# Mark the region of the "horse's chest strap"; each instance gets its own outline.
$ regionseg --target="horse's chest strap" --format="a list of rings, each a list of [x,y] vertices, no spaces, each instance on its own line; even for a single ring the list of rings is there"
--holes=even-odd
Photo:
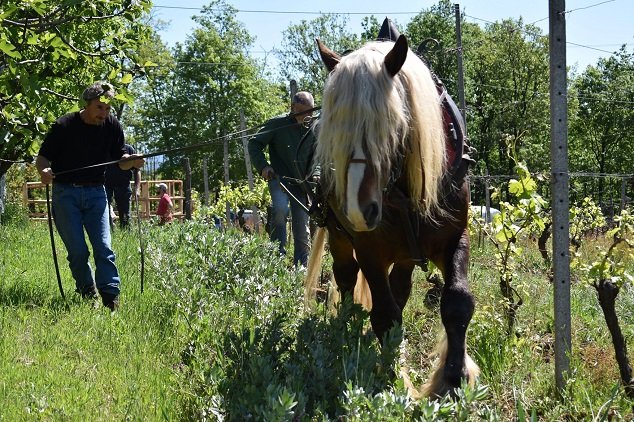
[[[418,237],[420,230],[420,219],[413,213],[409,210],[409,200],[397,186],[392,192],[395,197],[395,203],[398,207],[401,219],[405,233],[410,253],[411,258],[415,265],[419,265],[423,271],[428,271],[427,264],[428,262],[421,252],[418,241]]]

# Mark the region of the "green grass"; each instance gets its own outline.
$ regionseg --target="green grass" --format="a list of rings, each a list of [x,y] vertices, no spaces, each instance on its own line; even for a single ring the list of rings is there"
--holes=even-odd
[[[424,296],[429,286],[420,270],[416,271],[412,297],[404,313],[403,346],[398,348],[399,331],[393,332],[392,346],[380,349],[368,328],[368,317],[357,307],[346,303],[335,317],[319,305],[315,313],[306,313],[302,306],[301,272],[295,272],[268,241],[234,232],[221,233],[200,222],[161,227],[143,227],[143,239],[147,246],[145,292],[141,295],[137,228],[130,233],[115,231],[113,243],[122,280],[121,308],[115,313],[78,300],[59,237],[56,244],[69,306],[62,302],[57,288],[46,224],[36,223],[0,225],[0,420],[200,420],[204,419],[251,420],[411,420],[514,420],[533,414],[541,420],[600,420],[607,416],[632,419],[632,403],[621,391],[611,342],[593,289],[574,280],[572,288],[573,342],[572,371],[568,387],[560,400],[554,388],[554,340],[552,314],[552,288],[534,245],[527,243],[514,285],[523,298],[512,336],[507,338],[493,251],[486,243],[480,248],[474,241],[469,278],[478,306],[468,333],[468,351],[481,367],[480,388],[464,392],[460,403],[435,404],[408,399],[403,382],[390,375],[405,364],[416,386],[428,377],[432,363],[428,356],[442,331],[437,308],[425,306]],[[631,286],[625,286],[616,302],[624,334],[631,344],[633,332],[634,294]]]
[[[112,314],[106,308],[79,301],[66,263],[64,250],[58,237],[58,256],[69,306],[65,307],[58,292],[46,226],[40,223],[21,227],[0,226],[1,245],[0,256],[0,371],[0,419],[9,421],[30,419],[69,420],[178,419],[178,392],[175,388],[173,366],[179,361],[177,339],[169,335],[161,320],[153,315],[153,311],[161,297],[150,288],[142,296],[139,292],[138,258],[134,236],[115,235],[117,261],[122,277],[122,299],[120,311]]]

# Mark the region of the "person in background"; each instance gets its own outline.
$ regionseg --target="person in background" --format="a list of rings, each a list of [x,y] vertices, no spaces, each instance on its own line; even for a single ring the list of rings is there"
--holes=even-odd
[[[105,185],[106,193],[109,205],[112,206],[113,197],[116,204],[121,229],[129,228],[130,212],[130,202],[132,191],[130,184],[130,180],[134,179],[134,189],[135,197],[138,198],[140,194],[140,184],[141,178],[139,169],[134,167],[128,170],[122,170],[118,164],[111,164],[106,168],[105,179]],[[124,149],[128,155],[132,155],[136,153],[133,147],[128,144],[124,144]],[[111,217],[110,225],[114,226],[113,220]]]
[[[58,232],[67,250],[69,266],[76,285],[76,291],[84,298],[96,298],[98,292],[105,307],[114,312],[119,306],[120,278],[115,262],[115,255],[111,247],[111,237],[109,223],[109,208],[104,186],[105,166],[95,165],[117,159],[126,159],[118,164],[122,170],[143,167],[144,159],[136,155],[129,155],[124,148],[124,134],[119,122],[111,112],[111,102],[115,94],[112,86],[104,82],[97,82],[84,89],[82,97],[85,106],[79,111],[64,115],[55,122],[45,137],[36,160],[36,167],[44,184],[52,184],[52,212]],[[85,238],[84,229],[88,236],[93,249],[95,268],[94,275],[88,261],[90,254]],[[80,170],[72,170],[88,166],[93,166]]]
[[[286,223],[290,208],[292,231],[294,242],[293,264],[306,266],[309,252],[309,217],[302,205],[307,206],[307,195],[296,182],[306,176],[298,173],[297,158],[298,146],[303,136],[309,136],[308,142],[314,143],[314,136],[311,130],[304,123],[304,118],[310,118],[314,104],[313,96],[309,92],[301,91],[293,96],[291,107],[291,114],[279,116],[270,119],[256,135],[249,140],[248,149],[253,164],[259,173],[268,183],[272,201],[272,219],[270,227],[270,239],[279,243],[279,250],[281,254],[286,255],[286,240],[287,236]],[[290,198],[289,194],[279,184],[282,183],[301,204]],[[264,152],[268,146],[270,164]]]
[[[160,218],[159,225],[163,225],[172,221],[173,217],[172,213],[173,205],[171,198],[168,193],[168,188],[165,183],[161,183],[156,186],[159,192],[160,198],[156,214]]]

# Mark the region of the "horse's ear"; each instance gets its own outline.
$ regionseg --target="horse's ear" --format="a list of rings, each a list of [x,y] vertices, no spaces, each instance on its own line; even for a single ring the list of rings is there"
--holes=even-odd
[[[405,61],[407,57],[409,46],[408,48],[408,43],[404,35],[400,35],[396,42],[394,46],[390,51],[385,57],[384,61],[385,67],[389,74],[393,77],[399,72]]]
[[[315,39],[318,45],[319,52],[322,60],[329,72],[333,70],[340,61],[341,57],[335,52],[326,47],[319,39]]]

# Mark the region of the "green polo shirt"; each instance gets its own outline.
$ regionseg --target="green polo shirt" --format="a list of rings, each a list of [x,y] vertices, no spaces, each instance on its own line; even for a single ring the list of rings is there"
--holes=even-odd
[[[277,175],[301,179],[305,178],[307,174],[301,174],[308,171],[314,147],[315,140],[313,132],[296,122],[295,118],[288,115],[281,115],[273,118],[266,122],[263,128],[253,137],[249,140],[248,149],[251,160],[260,175],[263,168],[269,165],[273,168]],[[302,142],[301,149],[298,154],[298,148],[301,138],[310,131],[306,139]],[[270,163],[268,162],[264,152],[268,145]]]

